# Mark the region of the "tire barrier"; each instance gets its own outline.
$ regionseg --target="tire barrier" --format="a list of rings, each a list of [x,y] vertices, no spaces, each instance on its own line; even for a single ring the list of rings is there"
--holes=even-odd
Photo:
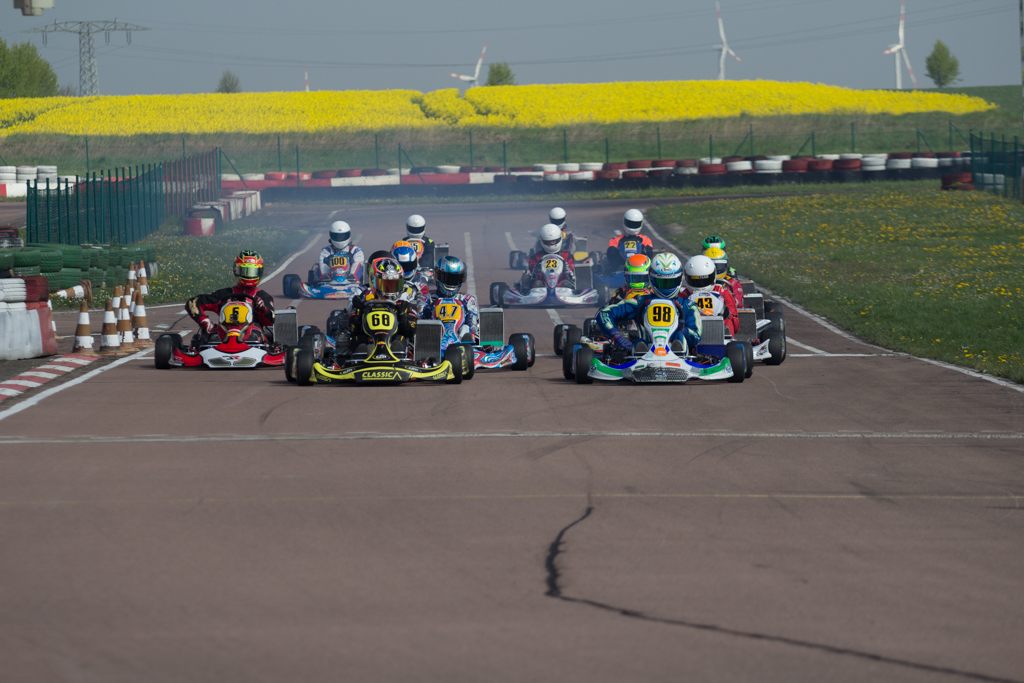
[[[889,169],[899,170],[904,169],[910,169],[912,165],[912,158],[908,157],[899,157],[893,158],[891,154],[886,163],[886,168]]]
[[[652,160],[652,168],[674,168],[676,165],[676,161],[673,159],[661,159],[657,160]]]
[[[311,174],[313,179],[326,179],[333,178],[338,176],[340,172],[338,171],[316,171]]]
[[[557,171],[557,164],[534,164],[532,170],[536,172],[552,173]]]
[[[600,170],[594,172],[595,178],[600,179],[617,179],[621,177],[621,170]]]
[[[727,173],[727,166],[723,163],[708,163],[699,165],[699,174],[706,175],[718,175]]]
[[[7,278],[0,280],[0,360],[13,360],[57,354],[57,343],[52,315],[48,299],[49,287],[45,277]],[[0,387],[0,394],[6,393]]]
[[[831,159],[818,158],[809,160],[807,170],[810,171],[832,171],[834,161]]]
[[[738,160],[736,161],[727,161],[725,164],[726,168],[729,173],[752,173],[754,169],[752,161],[742,160]]]
[[[479,166],[460,166],[459,169],[459,173],[485,173],[485,167]]]
[[[708,165],[723,164],[723,158],[712,157],[702,158],[699,161],[699,165]]]
[[[911,159],[911,168],[939,168],[939,159],[932,157],[925,157],[916,157]]]
[[[913,157],[913,153],[907,152],[892,152],[888,154],[888,159],[910,159]]]
[[[361,169],[361,177],[376,177],[388,175],[386,169],[379,169],[375,168],[373,169]]]
[[[500,174],[494,176],[494,183],[502,183],[517,182],[517,176],[509,174]]]
[[[634,179],[639,178],[645,178],[647,175],[647,171],[639,169],[635,169],[631,170],[621,171],[621,178],[630,178]]]
[[[583,162],[579,165],[581,171],[599,171],[604,170],[604,164],[599,162]]]
[[[647,169],[651,168],[652,164],[651,160],[631,160],[627,162],[627,169]]]
[[[647,177],[668,177],[674,175],[674,168],[670,167],[662,167],[658,168],[653,168],[647,172]]]
[[[604,165],[604,170],[611,170],[620,171],[627,170],[629,167],[626,162],[611,162]]]
[[[855,158],[853,159],[841,159],[833,161],[833,171],[849,171],[860,170],[862,162],[860,158]]]
[[[580,164],[576,163],[561,163],[556,165],[556,171],[561,172],[568,172],[572,173],[581,171]]]
[[[327,176],[327,178],[341,177],[360,177],[364,174],[362,169],[341,169],[334,172],[332,176]],[[314,173],[314,178],[318,177]]]
[[[288,174],[285,172],[269,172],[264,174],[267,181],[281,181],[286,179]]]
[[[694,166],[676,166],[673,170],[676,175],[694,175],[698,174],[699,170],[697,166],[693,165]]]
[[[786,173],[806,173],[808,169],[808,160],[804,159],[790,159],[782,161],[782,171]]]
[[[765,159],[763,160],[756,160],[753,162],[755,172],[760,173],[782,173],[783,160],[771,160]]]

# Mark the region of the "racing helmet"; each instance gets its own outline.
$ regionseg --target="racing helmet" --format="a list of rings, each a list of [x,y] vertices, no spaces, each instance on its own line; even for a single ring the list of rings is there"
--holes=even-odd
[[[382,298],[394,301],[403,293],[405,282],[402,267],[394,258],[380,258],[374,262],[371,278],[372,287],[376,294]]]
[[[719,236],[715,235],[712,235],[705,238],[702,243],[702,249],[704,252],[713,247],[717,247],[724,251],[726,248],[725,240]]]
[[[330,227],[329,232],[329,240],[331,245],[336,249],[342,249],[348,246],[351,242],[351,230],[349,224],[344,221],[334,221]]]
[[[625,284],[632,290],[641,290],[647,287],[649,282],[649,275],[651,264],[650,258],[642,254],[634,254],[625,262],[624,269]]]
[[[729,270],[727,253],[722,248],[715,246],[708,249],[704,252],[704,255],[711,259],[715,265],[717,276],[722,276],[727,274]]]
[[[402,240],[393,244],[392,253],[401,266],[405,276],[408,277],[415,272],[418,266],[418,252],[408,241]]]
[[[694,291],[709,291],[715,286],[715,282],[717,275],[715,264],[708,256],[702,255],[698,255],[690,258],[687,262],[684,268],[685,279],[688,287]]]
[[[426,223],[424,218],[421,215],[415,214],[408,217],[406,224],[407,234],[409,238],[423,239],[425,235],[425,229]]]
[[[540,230],[539,238],[544,251],[548,253],[556,253],[560,251],[563,245],[564,237],[561,229],[556,225],[550,223],[543,226]]]
[[[642,212],[636,209],[630,209],[625,212],[623,219],[623,230],[625,234],[633,236],[637,235],[641,230],[644,218]]]
[[[233,270],[237,283],[242,286],[248,288],[258,287],[262,277],[264,263],[260,254],[252,250],[244,250],[238,254],[235,261]]]
[[[438,294],[445,297],[451,297],[455,295],[466,281],[467,275],[465,264],[458,258],[450,255],[442,258],[436,263],[434,271],[434,278]]]
[[[679,259],[675,254],[664,252],[656,255],[650,267],[650,274],[649,278],[651,286],[655,293],[664,298],[674,298],[682,286],[683,276],[683,268]]]
[[[566,211],[560,207],[553,207],[549,213],[549,223],[557,226],[561,229],[565,229],[566,217]]]

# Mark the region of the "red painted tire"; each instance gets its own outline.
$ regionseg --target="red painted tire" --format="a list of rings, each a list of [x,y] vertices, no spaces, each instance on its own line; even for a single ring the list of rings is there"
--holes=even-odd
[[[722,164],[730,163],[740,161],[746,160],[741,156],[730,156],[728,157],[722,157]]]
[[[907,152],[893,152],[888,154],[888,159],[909,159],[913,158],[913,153]]]
[[[975,184],[971,183],[961,183],[941,188],[947,190],[971,191],[976,189]]]
[[[810,171],[831,171],[833,167],[833,160],[827,159],[813,159],[809,160],[807,170]]]
[[[327,179],[334,178],[338,176],[338,171],[317,171],[312,173],[312,179]]]
[[[651,160],[631,160],[627,162],[627,167],[630,169],[646,169],[651,168],[652,164]]]
[[[658,160],[652,160],[652,168],[674,168],[676,164],[675,159],[662,159]]]
[[[703,164],[699,166],[699,174],[725,174],[727,171],[726,165],[722,163],[720,164]]]
[[[808,169],[808,160],[804,159],[796,159],[792,160],[784,160],[782,163],[782,168],[783,172],[798,173],[805,173]]]
[[[629,168],[627,162],[612,162],[605,164],[605,170],[625,170]]]
[[[379,169],[376,168],[372,169],[361,169],[361,176],[382,176],[387,174],[386,169]]]
[[[942,174],[942,186],[945,187],[951,186],[956,184],[969,183],[973,183],[973,174],[968,172],[969,173],[964,173]]]
[[[647,175],[647,171],[643,170],[627,170],[622,172],[622,178],[645,178]]]
[[[600,171],[594,171],[595,179],[616,179],[620,178],[621,171],[617,170],[602,170]]]
[[[679,160],[676,160],[675,165],[677,167],[696,167],[698,164],[697,160],[693,159],[683,159]]]
[[[860,170],[862,166],[862,163],[860,159],[841,159],[839,160],[834,160],[832,167],[834,171],[849,171]]]
[[[647,172],[648,177],[665,177],[674,175],[674,170],[670,168],[657,168],[651,170]]]
[[[513,175],[499,174],[494,175],[494,183],[502,183],[517,182],[517,176]]]
[[[752,161],[756,161],[767,160],[768,157],[765,155],[753,155],[744,157],[744,160]]]
[[[961,158],[961,152],[956,152],[950,151],[952,152],[938,152],[935,154],[936,158]]]
[[[527,172],[531,173],[534,171],[533,166],[518,166],[514,167],[510,167],[509,170],[511,172]]]
[[[504,167],[489,166],[484,167],[484,172],[493,173],[504,173],[505,171]]]
[[[461,166],[459,172],[462,173],[481,173],[485,171],[484,167],[480,166]]]
[[[336,172],[336,177],[360,177],[362,174],[362,169],[341,169]]]
[[[268,172],[264,174],[265,180],[273,180],[277,181],[286,179],[288,175],[286,172]]]
[[[921,152],[913,154],[913,158],[936,158],[936,155],[932,152]]]

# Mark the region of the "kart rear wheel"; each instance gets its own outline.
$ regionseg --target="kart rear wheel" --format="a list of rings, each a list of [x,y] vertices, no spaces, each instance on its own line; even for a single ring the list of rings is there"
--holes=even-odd
[[[780,311],[775,311],[767,312],[766,310],[765,316],[772,324],[772,329],[778,330],[785,336],[785,321],[784,314]]]
[[[524,334],[512,334],[509,339],[509,344],[512,346],[516,356],[516,361],[509,367],[513,371],[525,371],[529,366],[529,339]]]
[[[733,376],[726,380],[730,383],[743,383],[746,372],[746,354],[741,343],[735,342],[730,342],[726,347],[726,356],[729,361],[733,371]]]
[[[578,327],[574,325],[569,325],[565,335],[565,342],[563,350],[563,354],[567,352],[571,354],[575,345],[580,343],[580,340],[582,336],[582,330]]]
[[[324,347],[324,341],[321,333],[315,327],[307,331],[299,338],[298,348],[307,349],[314,355],[315,360],[321,360]]]
[[[463,380],[463,352],[459,345],[452,344],[444,352],[444,360],[448,361],[451,365],[452,377],[444,381],[448,384],[461,384]]]
[[[785,360],[787,349],[786,338],[783,332],[773,329],[768,333],[768,349],[771,357],[764,361],[766,365],[779,365]]]
[[[743,344],[745,352],[745,363],[746,371],[744,376],[748,379],[752,376],[753,372],[754,358],[754,353],[753,344],[745,342]]]
[[[513,250],[515,251],[510,251],[509,258],[509,268],[514,270],[519,269],[520,260],[522,252]]]
[[[308,386],[313,384],[312,377],[315,360],[312,350],[308,349],[298,348],[294,351],[295,359],[295,375],[297,384],[301,386]]]
[[[589,369],[594,356],[594,350],[587,346],[581,346],[575,350],[573,354],[577,371],[575,375],[576,384],[593,384],[593,378],[589,376]]]
[[[529,351],[528,356],[529,358],[528,367],[533,367],[534,363],[535,364],[537,353],[536,341],[534,335],[531,333],[526,333],[529,341]]]
[[[165,334],[157,338],[154,350],[154,364],[157,369],[170,369],[170,359],[176,346],[175,342],[174,335]],[[181,345],[179,336],[177,345]]]
[[[563,376],[566,380],[573,381],[575,377],[572,367],[572,353],[562,353],[562,366]]]
[[[285,358],[283,363],[285,372],[286,380],[291,383],[296,383],[296,378],[294,373],[295,353],[298,347],[290,346],[285,347]]]
[[[283,279],[283,294],[285,298],[295,299],[299,298],[299,292],[300,282],[298,276],[294,274],[286,274]]]
[[[601,282],[595,283],[595,288],[598,293],[598,300],[597,304],[599,307],[603,307],[607,305],[609,300],[610,294],[607,283]]]
[[[564,333],[568,326],[569,325],[556,325],[553,329],[553,348],[556,356],[562,356],[564,347],[563,343],[564,339]]]

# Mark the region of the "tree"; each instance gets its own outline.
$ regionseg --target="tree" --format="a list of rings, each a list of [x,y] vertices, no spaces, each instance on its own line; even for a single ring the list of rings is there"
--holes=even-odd
[[[489,65],[488,77],[485,86],[515,85],[514,75],[511,70],[508,64],[504,62],[497,62]]]
[[[222,75],[216,90],[219,93],[237,93],[241,92],[240,81],[239,77],[230,70],[225,70]]]
[[[56,96],[58,92],[57,77],[49,63],[41,57],[33,44],[26,42],[9,46],[0,38],[0,97],[5,98],[30,97],[45,97]]]
[[[57,94],[61,97],[77,97],[78,93],[77,88],[78,87],[73,84],[68,83],[60,87]]]
[[[959,76],[960,72],[958,59],[950,53],[949,49],[940,39],[935,45],[932,52],[926,59],[926,74],[935,84],[939,89],[960,81]]]

